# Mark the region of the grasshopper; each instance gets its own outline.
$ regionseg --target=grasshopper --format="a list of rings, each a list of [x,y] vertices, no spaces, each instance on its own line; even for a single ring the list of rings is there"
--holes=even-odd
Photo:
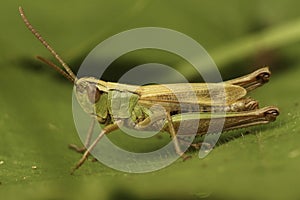
[[[184,129],[183,133],[189,135],[192,129],[196,126],[197,135],[203,135],[207,133],[209,124],[213,118],[215,125],[223,120],[224,124],[222,131],[226,131],[239,128],[268,123],[274,121],[279,114],[279,108],[271,106],[260,108],[257,101],[251,98],[246,96],[249,92],[261,86],[269,81],[271,73],[268,67],[264,67],[247,75],[220,83],[190,83],[191,91],[184,88],[186,83],[178,84],[154,85],[138,86],[109,82],[104,81],[93,77],[86,77],[78,78],[71,69],[56,52],[42,37],[32,26],[25,15],[23,10],[20,6],[19,11],[26,26],[35,36],[50,52],[61,65],[63,69],[45,58],[38,56],[38,59],[53,68],[69,80],[75,85],[74,90],[79,103],[85,111],[90,114],[92,119],[84,147],[80,148],[75,145],[70,145],[70,147],[78,152],[83,153],[82,157],[72,170],[72,173],[82,165],[103,136],[118,129],[123,125],[140,131],[147,130],[155,130],[168,132],[173,140],[176,152],[185,160],[189,157],[181,150],[178,139],[176,135],[180,126]],[[91,141],[92,132],[96,122],[105,125],[95,140]],[[177,95],[181,96],[185,96],[183,104],[187,105],[182,109]],[[157,104],[164,108],[163,115],[159,108],[151,110],[152,106]],[[212,94],[223,101],[211,101]],[[192,91],[196,98],[189,98]],[[221,85],[225,92],[220,92],[219,88]],[[170,89],[171,88],[176,88],[176,94]],[[124,99],[129,100],[124,104]]]

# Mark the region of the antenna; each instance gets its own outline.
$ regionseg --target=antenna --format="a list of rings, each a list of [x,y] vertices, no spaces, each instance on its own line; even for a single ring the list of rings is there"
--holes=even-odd
[[[77,79],[77,78],[70,68],[61,58],[55,51],[45,40],[33,27],[25,15],[24,11],[22,7],[19,7],[19,12],[26,26],[34,35],[50,52],[56,59],[64,68],[69,76],[72,80],[74,83]],[[61,69],[60,68],[52,63],[47,61],[45,62],[45,59],[40,59],[38,56],[38,58],[55,69],[65,76],[62,72],[57,69],[57,68]],[[69,77],[68,79],[70,80]]]
[[[73,77],[72,77],[62,69],[58,66],[50,61],[40,56],[37,56],[37,60],[38,59],[48,65],[53,68],[58,72],[61,74],[69,80],[74,83],[74,81]]]

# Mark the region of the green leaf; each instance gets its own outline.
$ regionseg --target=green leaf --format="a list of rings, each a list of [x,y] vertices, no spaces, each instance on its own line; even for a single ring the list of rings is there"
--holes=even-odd
[[[116,171],[98,163],[88,161],[72,177],[69,173],[71,168],[82,156],[67,149],[69,143],[81,144],[76,132],[72,116],[71,97],[73,86],[56,78],[47,66],[39,66],[34,59],[35,55],[50,56],[48,52],[43,48],[25,28],[18,13],[19,2],[13,1],[2,2],[0,10],[2,15],[0,19],[2,26],[0,37],[0,60],[1,68],[0,89],[1,93],[0,102],[0,196],[6,199],[164,199],[196,199],[200,198],[215,199],[297,199],[300,194],[298,187],[299,183],[300,149],[299,106],[300,62],[298,58],[300,51],[298,38],[299,2],[295,0],[239,1],[235,0],[223,1],[158,1],[154,0],[98,1],[94,0],[85,2],[57,1],[21,2],[30,20],[55,49],[69,62],[79,64],[82,57],[94,46],[109,36],[131,28],[147,26],[156,26],[174,29],[192,37],[200,43],[217,58],[221,71],[235,77],[252,69],[243,67],[240,71],[230,66],[238,63],[255,65],[256,59],[253,52],[261,53],[261,46],[265,45],[276,53],[272,54],[276,59],[271,70],[275,68],[270,83],[249,95],[259,101],[261,106],[272,105],[278,106],[281,113],[276,122],[267,125],[226,132],[217,147],[204,159],[199,159],[197,151],[188,152],[194,157],[183,163],[180,159],[170,166],[159,171],[145,174],[129,174]],[[161,146],[161,140],[157,139],[151,145],[142,147],[144,151]],[[123,145],[132,146],[132,144],[122,144],[121,132],[117,132],[110,137]]]

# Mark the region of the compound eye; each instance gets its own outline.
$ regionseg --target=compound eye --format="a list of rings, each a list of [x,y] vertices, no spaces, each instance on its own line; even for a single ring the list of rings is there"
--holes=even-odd
[[[102,92],[94,85],[90,85],[92,84],[88,85],[86,89],[87,89],[87,93],[89,101],[94,104],[94,103],[98,102],[101,96]]]
[[[77,93],[81,93],[81,94],[85,92],[85,87],[84,87],[81,85],[76,85],[76,91]]]

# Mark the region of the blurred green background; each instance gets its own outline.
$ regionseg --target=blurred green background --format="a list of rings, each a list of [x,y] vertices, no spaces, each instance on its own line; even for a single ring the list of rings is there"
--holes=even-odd
[[[0,65],[0,93],[0,198],[9,199],[163,199],[299,199],[300,165],[299,103],[300,65],[300,2],[296,0],[264,0],[242,1],[236,0],[220,1],[195,0],[181,1],[136,0],[112,1],[12,1],[1,2]],[[199,42],[210,54],[217,64],[224,79],[233,78],[252,71],[262,65],[270,65],[273,73],[270,83],[254,92],[250,95],[259,100],[261,105],[277,105],[280,109],[281,113],[276,122],[268,125],[243,129],[226,133],[217,147],[205,159],[199,160],[196,151],[188,152],[194,157],[186,162],[179,160],[170,166],[159,171],[145,174],[130,174],[118,172],[99,163],[88,162],[73,176],[69,175],[69,170],[81,156],[67,149],[67,144],[72,143],[81,144],[73,123],[71,104],[72,85],[54,72],[34,59],[36,55],[52,58],[49,54],[25,27],[18,13],[18,8],[21,4],[31,22],[71,66],[76,71],[85,55],[98,43],[115,34],[133,28],[151,26],[169,28],[184,33]],[[151,61],[163,62],[182,70],[184,65],[176,58],[163,54],[149,56],[146,52],[141,52],[126,59],[117,62],[116,67],[129,67]],[[118,70],[114,68],[107,74],[106,79],[112,81],[118,78],[114,73]],[[186,72],[187,79],[198,81],[192,73]]]

